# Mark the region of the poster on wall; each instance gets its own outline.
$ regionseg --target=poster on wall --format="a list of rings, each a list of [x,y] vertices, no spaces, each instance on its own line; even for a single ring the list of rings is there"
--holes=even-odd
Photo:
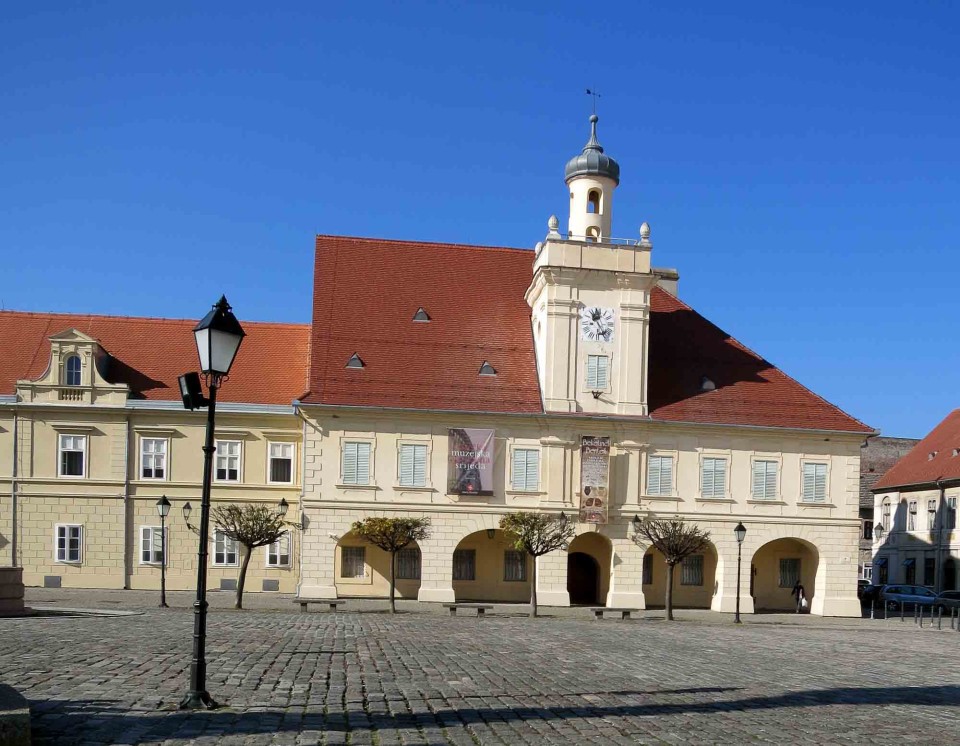
[[[579,521],[585,523],[606,524],[608,520],[607,509],[609,487],[608,483],[609,469],[610,437],[581,436],[581,483]]]
[[[494,429],[448,429],[448,494],[489,496],[493,494]]]

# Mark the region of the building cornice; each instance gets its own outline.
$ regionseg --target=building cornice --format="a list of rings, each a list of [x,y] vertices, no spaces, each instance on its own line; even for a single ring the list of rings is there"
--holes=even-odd
[[[119,412],[140,411],[175,412],[187,413],[180,401],[129,400],[123,405],[103,405],[91,404],[87,405],[27,402],[18,401],[16,396],[0,395],[0,407],[14,406],[25,411],[33,410],[38,411],[115,413]],[[295,415],[295,405],[265,404],[217,401],[217,413],[263,414],[278,415]]]

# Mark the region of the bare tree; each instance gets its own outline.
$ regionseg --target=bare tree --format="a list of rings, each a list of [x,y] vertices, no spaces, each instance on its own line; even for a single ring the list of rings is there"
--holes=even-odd
[[[668,573],[665,600],[667,620],[673,620],[672,594],[673,588],[674,568],[687,557],[703,550],[709,543],[709,533],[693,524],[689,524],[679,518],[660,519],[653,517],[648,517],[635,525],[636,531],[633,537],[634,542],[640,546],[652,546],[663,555],[668,569]]]
[[[430,518],[404,518],[370,517],[352,524],[352,531],[358,536],[377,547],[390,554],[390,612],[395,614],[396,554],[411,543],[421,541],[429,536]]]
[[[211,516],[216,530],[244,547],[244,551],[237,583],[235,608],[242,609],[242,603],[245,580],[249,562],[253,549],[275,543],[280,540],[288,530],[288,525],[273,508],[265,505],[248,503],[241,507],[236,505],[215,506]]]
[[[566,547],[575,532],[574,526],[568,524],[565,516],[556,517],[547,514],[521,511],[504,515],[500,521],[500,528],[510,535],[516,549],[534,558],[531,581],[531,617],[536,617],[538,613],[537,596],[536,559],[541,556]]]

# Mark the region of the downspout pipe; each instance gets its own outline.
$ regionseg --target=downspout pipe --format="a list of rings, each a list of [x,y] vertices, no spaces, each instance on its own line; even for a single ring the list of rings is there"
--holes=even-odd
[[[301,483],[299,503],[298,508],[300,512],[299,521],[302,527],[300,531],[297,551],[298,563],[296,590],[296,597],[300,597],[303,580],[304,531],[305,515],[304,503],[306,486],[305,474],[306,470],[307,428],[308,423],[297,401],[294,401],[294,411],[302,422],[301,457],[301,470],[300,475]]]
[[[130,543],[130,526],[133,522],[133,517],[130,511],[130,447],[131,429],[130,414],[127,413],[125,421],[124,462],[123,514],[123,529],[122,533],[123,539],[123,589],[129,589],[132,575],[132,557],[134,548]]]
[[[11,482],[11,567],[17,567],[18,547],[18,495],[17,488],[18,466],[18,413],[16,407],[13,410],[13,444]]]

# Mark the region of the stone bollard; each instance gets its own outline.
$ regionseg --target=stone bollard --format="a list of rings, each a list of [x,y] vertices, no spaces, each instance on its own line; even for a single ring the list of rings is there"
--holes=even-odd
[[[24,588],[22,580],[22,567],[2,567],[0,571],[0,617],[24,616],[33,613],[24,606]]]

